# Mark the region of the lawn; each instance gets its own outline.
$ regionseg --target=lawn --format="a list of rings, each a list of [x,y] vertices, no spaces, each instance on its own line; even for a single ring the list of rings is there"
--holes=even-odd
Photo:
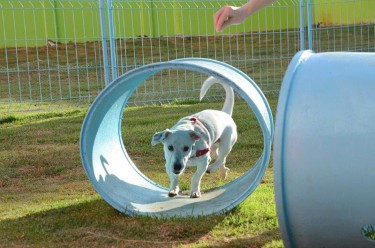
[[[64,247],[116,246],[123,247],[283,247],[279,233],[273,191],[273,179],[272,164],[267,171],[262,184],[258,186],[254,193],[238,206],[225,214],[203,217],[170,218],[130,217],[118,212],[110,206],[95,192],[86,175],[80,160],[79,147],[80,129],[87,109],[76,109],[61,112],[10,115],[2,119],[0,126],[0,142],[2,146],[0,153],[0,218],[0,247],[21,246],[38,246],[49,247],[58,245]],[[211,108],[220,109],[223,101],[202,102],[180,102],[173,104],[125,108],[123,139],[128,152],[141,171],[157,183],[167,186],[168,181],[161,152],[162,147],[151,147],[150,142],[153,133],[168,127],[181,117],[201,109]],[[231,169],[229,181],[239,176],[259,157],[263,149],[261,132],[253,114],[242,100],[237,99],[233,115],[238,127],[239,139],[228,159],[228,165]],[[209,189],[225,183],[217,179],[217,174],[203,176],[203,189]],[[274,111],[276,105],[277,95],[267,96]],[[183,177],[182,186],[188,188],[190,170]]]

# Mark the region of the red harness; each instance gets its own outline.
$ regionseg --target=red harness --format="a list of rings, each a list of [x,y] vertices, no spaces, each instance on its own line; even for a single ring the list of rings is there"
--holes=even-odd
[[[200,150],[196,151],[195,155],[194,155],[189,158],[193,158],[202,156],[210,152],[210,148],[208,146],[207,148]],[[196,119],[198,118],[194,116],[190,118],[190,122],[191,121],[195,124],[197,124],[198,119]],[[200,122],[200,124],[202,127],[202,128],[206,129],[205,128]]]

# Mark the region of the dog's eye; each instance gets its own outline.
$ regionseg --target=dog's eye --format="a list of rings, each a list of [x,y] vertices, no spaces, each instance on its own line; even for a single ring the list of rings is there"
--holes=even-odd
[[[185,152],[189,151],[189,147],[188,146],[184,146],[186,147],[183,147],[183,151]]]
[[[173,151],[174,149],[172,145],[169,145],[168,148],[169,151]]]

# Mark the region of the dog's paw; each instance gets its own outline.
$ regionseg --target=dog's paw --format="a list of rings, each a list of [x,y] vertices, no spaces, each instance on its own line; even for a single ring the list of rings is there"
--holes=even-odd
[[[197,191],[198,192],[192,192],[190,196],[190,198],[200,198],[201,196],[201,192]]]
[[[178,195],[178,192],[172,191],[171,190],[168,194],[169,197],[174,197]]]
[[[179,191],[179,187],[178,187],[174,188],[174,189],[169,191],[168,196],[170,197],[174,197],[178,195]]]

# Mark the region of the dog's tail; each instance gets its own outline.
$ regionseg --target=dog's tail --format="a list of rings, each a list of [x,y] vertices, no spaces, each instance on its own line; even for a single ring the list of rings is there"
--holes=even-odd
[[[218,83],[222,85],[225,91],[226,95],[222,111],[230,115],[232,115],[234,103],[234,94],[233,89],[229,86],[225,84],[224,84],[212,76],[208,78],[203,82],[200,93],[200,99],[201,101],[206,94],[208,90],[213,84]]]

